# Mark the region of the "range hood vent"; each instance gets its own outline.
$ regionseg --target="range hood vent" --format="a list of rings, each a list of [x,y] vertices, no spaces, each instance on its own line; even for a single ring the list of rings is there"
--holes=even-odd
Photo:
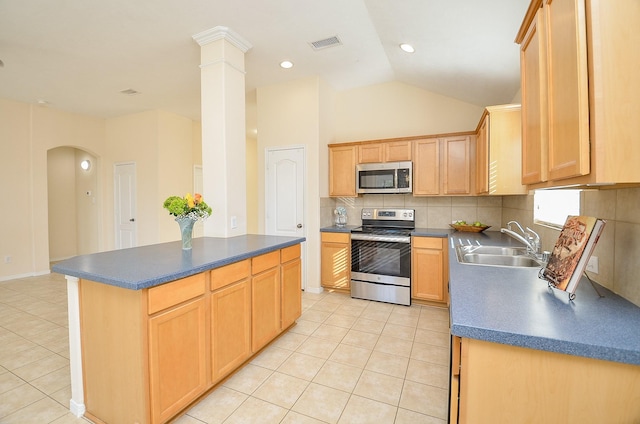
[[[338,37],[339,36],[333,36],[328,38],[312,42],[309,43],[314,50],[319,50],[330,47],[331,47],[343,44],[342,43]]]

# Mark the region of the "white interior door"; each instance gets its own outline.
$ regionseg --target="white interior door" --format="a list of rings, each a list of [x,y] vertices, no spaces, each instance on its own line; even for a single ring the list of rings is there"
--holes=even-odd
[[[305,233],[304,218],[305,155],[304,147],[293,147],[289,148],[275,148],[267,149],[265,157],[266,162],[265,195],[265,226],[266,234],[296,237],[303,237]],[[302,284],[304,289],[306,280],[305,275],[305,244],[302,243]]]
[[[136,168],[135,163],[123,163],[114,165],[114,174],[115,232],[115,248],[119,249],[133,247],[137,245],[136,199]]]

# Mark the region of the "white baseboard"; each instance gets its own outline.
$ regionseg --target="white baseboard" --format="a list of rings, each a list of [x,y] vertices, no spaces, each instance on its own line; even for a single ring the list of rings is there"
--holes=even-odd
[[[86,411],[86,407],[85,407],[84,403],[78,403],[71,399],[70,402],[70,412],[73,414],[78,418],[83,416]]]
[[[305,291],[309,293],[319,294],[323,292],[324,291],[323,287],[307,287],[306,286]]]
[[[51,273],[51,271],[47,269],[47,270],[38,271],[29,273],[11,275],[7,276],[4,276],[0,277],[0,282],[23,278],[33,277],[38,276],[46,275]]]

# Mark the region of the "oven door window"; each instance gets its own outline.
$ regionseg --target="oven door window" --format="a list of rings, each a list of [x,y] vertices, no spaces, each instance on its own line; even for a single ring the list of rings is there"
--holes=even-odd
[[[397,243],[373,241],[352,240],[352,271],[354,272],[410,278],[411,274],[410,255],[411,257],[411,245],[408,243]]]
[[[359,181],[359,188],[366,189],[395,188],[395,169],[388,169],[386,170],[381,170],[359,171],[358,175]]]

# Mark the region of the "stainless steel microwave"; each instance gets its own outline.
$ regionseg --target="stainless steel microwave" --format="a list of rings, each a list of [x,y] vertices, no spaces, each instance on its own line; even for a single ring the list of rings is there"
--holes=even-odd
[[[367,164],[360,164],[356,166],[356,193],[412,193],[412,161],[403,161],[401,162],[371,163]]]

